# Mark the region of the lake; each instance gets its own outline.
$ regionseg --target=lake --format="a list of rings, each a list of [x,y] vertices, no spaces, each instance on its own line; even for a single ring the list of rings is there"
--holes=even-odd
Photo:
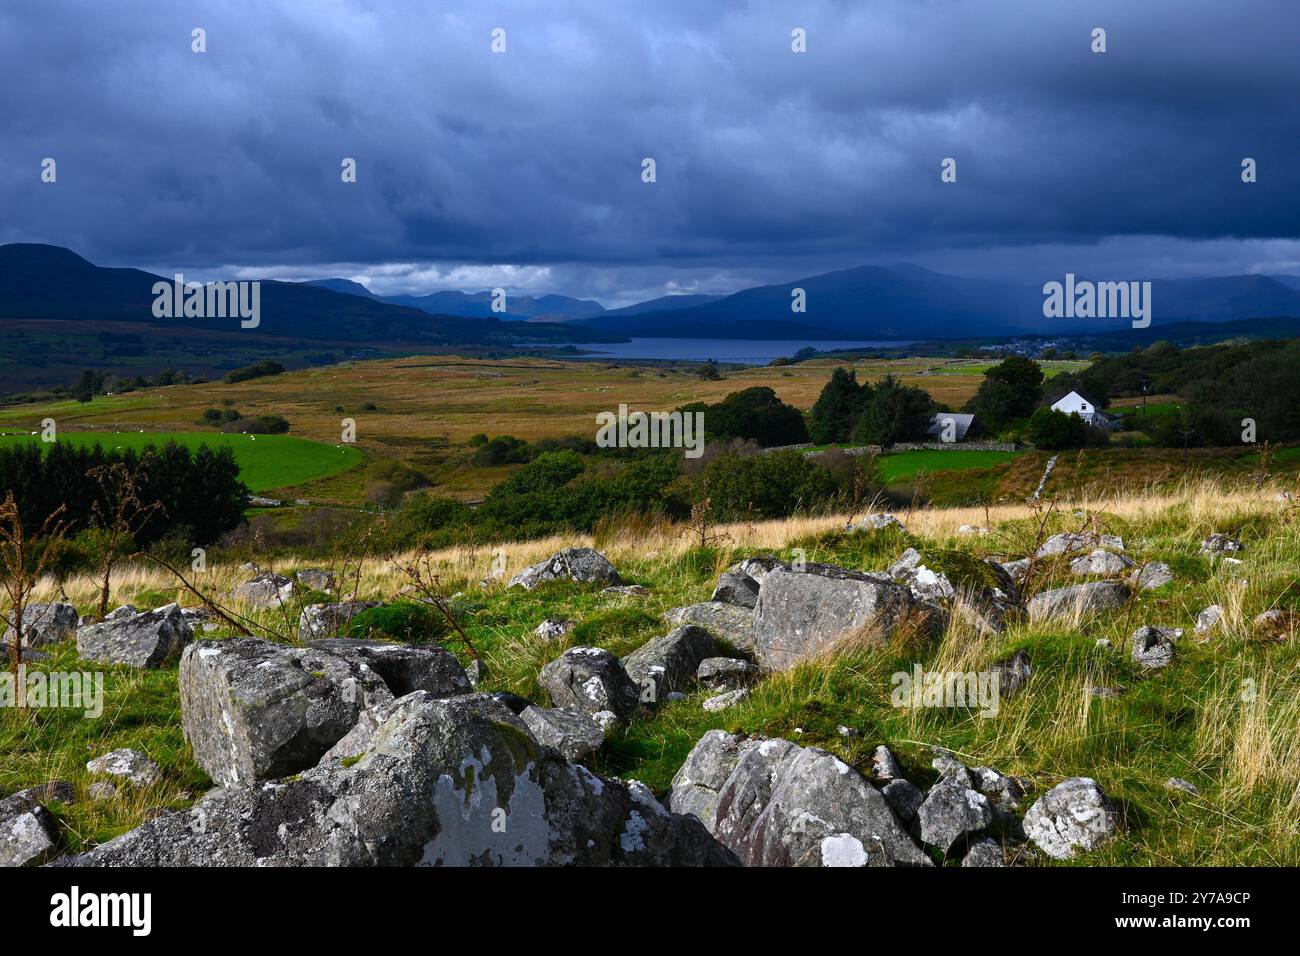
[[[625,343],[575,344],[576,348],[588,351],[601,358],[625,359],[715,360],[721,363],[766,364],[779,357],[789,357],[801,349],[811,347],[820,351],[899,347],[911,344],[913,340],[880,341],[852,340],[774,340],[659,338],[634,338]]]

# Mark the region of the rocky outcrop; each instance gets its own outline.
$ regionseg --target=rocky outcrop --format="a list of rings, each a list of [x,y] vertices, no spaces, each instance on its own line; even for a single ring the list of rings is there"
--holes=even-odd
[[[862,775],[832,755],[815,748],[804,748],[783,739],[745,739],[715,729],[702,737],[674,778],[668,806],[675,812],[693,814],[748,866],[812,866],[929,865],[930,861],[903,827],[883,795]]]
[[[802,571],[775,570],[765,578],[754,613],[755,652],[761,666],[774,670],[784,670],[827,650],[849,634],[882,643],[906,622],[916,606],[911,591],[887,578],[825,565],[810,564]]]
[[[192,639],[192,629],[178,604],[171,604],[156,610],[142,613],[131,613],[120,608],[105,618],[102,622],[81,627],[76,632],[78,653],[83,659],[109,664],[120,664],[140,668],[159,666],[176,658]]]
[[[643,702],[656,703],[670,693],[684,691],[704,660],[716,656],[717,650],[713,637],[705,629],[692,625],[677,628],[669,634],[651,640],[623,659],[622,664],[627,675],[640,689],[640,697]]]
[[[24,606],[22,617],[22,646],[35,649],[48,644],[58,643],[75,637],[79,616],[74,606],[66,603],[35,603]],[[11,646],[15,636],[14,615],[12,609],[6,617],[7,627],[2,641],[6,647]]]
[[[1033,804],[1024,819],[1024,833],[1042,850],[1055,859],[1071,859],[1079,852],[1092,851],[1117,833],[1119,815],[1110,799],[1094,779],[1077,777],[1068,779],[1050,790]]]
[[[381,723],[340,743],[331,759],[292,778],[214,791],[188,811],[163,815],[91,851],[58,862],[73,866],[359,866],[736,865],[736,858],[691,817],[668,813],[643,785],[599,777],[536,743],[520,719],[485,694],[437,700],[420,691],[383,706]]]
[[[1128,584],[1118,581],[1098,581],[1042,592],[1031,599],[1028,605],[1030,621],[1040,621],[1055,618],[1060,618],[1085,620],[1103,612],[1116,610],[1123,607],[1131,592]]]
[[[510,579],[508,587],[518,586],[530,590],[547,581],[566,580],[577,582],[595,582],[607,585],[619,585],[621,580],[616,570],[604,555],[591,548],[579,547],[564,549],[544,561],[525,568]]]
[[[597,714],[612,714],[615,719],[626,719],[636,711],[640,703],[640,688],[628,675],[618,658],[607,650],[590,647],[572,647],[542,668],[537,683],[550,695],[552,703],[557,707],[585,714],[604,724]]]

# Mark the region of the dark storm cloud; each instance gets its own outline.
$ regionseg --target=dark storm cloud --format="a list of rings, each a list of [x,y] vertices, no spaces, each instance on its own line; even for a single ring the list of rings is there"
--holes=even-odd
[[[958,272],[1007,275],[1030,262],[1048,269],[1118,266],[1163,274],[1296,269],[1300,168],[1300,57],[1295,57],[1296,10],[1286,0],[1166,0],[1054,3],[1042,0],[755,3],[583,0],[560,4],[351,0],[226,0],[199,4],[9,0],[0,10],[0,73],[7,105],[0,117],[0,241],[54,241],[105,263],[202,270],[365,275],[387,291],[499,282],[620,300],[665,289],[712,291],[870,261],[916,260]],[[1260,183],[1240,183],[1242,157],[1259,160]],[[58,159],[58,184],[38,182],[43,157]],[[340,183],[341,158],[357,158],[359,183]],[[957,158],[958,183],[939,183],[939,162]],[[1090,30],[1107,29],[1108,53],[1090,53]],[[790,52],[791,28],[807,29],[808,53]],[[192,28],[206,28],[209,53],[190,52]],[[492,28],[507,30],[508,53],[489,52]],[[642,157],[656,158],[658,183],[640,182]]]

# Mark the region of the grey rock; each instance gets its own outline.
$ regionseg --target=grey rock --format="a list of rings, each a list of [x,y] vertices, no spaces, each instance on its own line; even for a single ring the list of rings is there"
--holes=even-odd
[[[418,691],[386,706],[387,718],[372,731],[363,750],[312,768],[293,778],[215,790],[188,811],[164,815],[84,854],[58,861],[59,866],[501,866],[598,865],[663,866],[736,865],[736,857],[711,837],[697,819],[667,812],[642,784],[600,777],[535,742],[523,721],[485,694],[436,699]]]
[[[294,576],[299,584],[308,589],[320,592],[330,592],[335,586],[335,577],[333,573],[322,569],[309,568],[297,571]]]
[[[1104,699],[1110,699],[1120,697],[1123,692],[1123,688],[1119,687],[1115,687],[1088,685],[1088,693],[1093,697]]]
[[[1092,551],[1088,554],[1073,559],[1070,564],[1071,572],[1078,576],[1104,576],[1117,575],[1135,566],[1135,562],[1127,556],[1100,549]]]
[[[586,715],[556,708],[542,708],[534,705],[525,709],[520,716],[538,742],[556,749],[568,760],[577,761],[599,750],[604,742],[604,730],[592,719]]]
[[[750,866],[829,865],[931,865],[929,860],[906,832],[883,795],[860,774],[839,759],[817,748],[804,748],[783,739],[747,740],[714,730],[700,739],[675,777],[668,803],[673,811],[697,815],[716,837]]]
[[[308,642],[308,648],[326,651],[340,656],[362,668],[368,668],[379,676],[394,697],[400,697],[418,690],[424,691],[435,697],[446,697],[469,693],[474,689],[468,676],[454,655],[437,645],[412,645],[394,642],[341,638],[330,638]]]
[[[285,646],[254,637],[192,643],[182,656],[178,678],[183,729],[198,762],[218,785],[235,786],[294,773],[311,767],[356,724],[364,710],[392,700],[394,696],[380,676],[356,655],[346,657],[322,648]]]
[[[1118,813],[1110,799],[1092,778],[1077,777],[1068,779],[1050,790],[1032,805],[1024,820],[1025,833],[1039,848],[1055,859],[1071,859],[1080,851],[1091,851],[1113,837],[1118,829]]]
[[[700,662],[696,672],[697,679],[706,686],[734,689],[752,682],[758,675],[758,668],[753,663],[742,659],[716,656],[707,658]]]
[[[114,621],[128,619],[142,613],[133,605],[122,605],[107,613],[104,617],[103,621]]]
[[[1023,584],[1032,562],[1030,558],[1024,558],[1006,562],[1000,562],[999,565],[1003,570],[1012,580],[1018,584]]]
[[[1194,629],[1197,634],[1207,636],[1217,628],[1221,626],[1223,615],[1223,608],[1218,604],[1208,606],[1199,613]]]
[[[1252,622],[1255,635],[1266,640],[1279,641],[1287,638],[1296,633],[1300,617],[1295,611],[1272,608],[1257,615]]]
[[[1027,651],[1021,649],[992,665],[992,669],[998,676],[999,697],[1008,698],[1014,695],[1027,684],[1032,675],[1032,664],[1030,656]]]
[[[618,658],[606,650],[590,647],[574,647],[565,651],[560,657],[544,666],[538,677],[538,684],[550,695],[553,706],[593,716],[602,710],[611,712],[620,720],[631,716],[640,704],[640,692],[637,684],[629,677]]]
[[[973,535],[978,536],[987,535],[989,531],[988,527],[969,525],[964,524],[959,527],[957,533],[960,535]]]
[[[909,825],[916,819],[918,811],[926,798],[925,793],[919,788],[905,779],[894,779],[885,784],[881,791],[886,800],[902,822]]]
[[[971,773],[977,790],[991,799],[996,806],[1004,810],[1019,810],[1019,802],[1026,794],[1027,788],[1024,782],[1017,778],[1006,775],[992,768],[980,766],[971,769]]]
[[[531,701],[519,695],[508,692],[495,692],[488,695],[488,696],[501,703],[518,716],[522,711],[533,705]]]
[[[998,840],[990,838],[983,838],[974,841],[970,846],[961,863],[961,867],[1002,867],[1007,866],[1002,844]]]
[[[757,656],[764,667],[774,670],[784,670],[827,650],[847,635],[861,635],[881,643],[907,620],[916,606],[910,590],[881,577],[824,565],[808,564],[803,572],[775,570],[768,575],[761,589],[754,613],[754,634]]]
[[[1041,621],[1056,618],[1076,618],[1085,619],[1107,611],[1116,610],[1123,607],[1131,592],[1128,585],[1119,581],[1098,581],[1042,592],[1031,599],[1028,605],[1030,621]]]
[[[1226,553],[1234,553],[1242,551],[1243,547],[1240,541],[1222,533],[1216,533],[1211,535],[1203,541],[1200,547],[1200,551],[1205,554],[1214,555]]]
[[[746,688],[739,688],[706,699],[702,705],[704,710],[708,712],[717,712],[727,709],[740,703],[750,695],[750,690]]]
[[[973,789],[976,785],[976,779],[973,773],[965,764],[950,753],[940,750],[936,750],[936,755],[932,761],[932,767],[940,774],[940,781],[955,780],[965,787]]]
[[[33,648],[64,641],[75,637],[79,616],[74,606],[66,603],[34,603],[25,606],[22,613],[23,646]],[[16,634],[14,626],[14,614],[11,609],[6,617],[7,627],[3,640],[5,647],[11,646]]]
[[[726,571],[721,576],[709,600],[731,604],[746,608],[753,609],[757,601],[759,590],[759,583],[748,575],[738,572]]]
[[[128,783],[134,787],[145,787],[156,783],[161,775],[160,767],[143,752],[128,748],[120,748],[89,761],[86,765],[87,771],[95,775],[108,776]]]
[[[745,608],[721,602],[706,602],[698,604],[675,608],[665,612],[664,619],[670,625],[675,627],[690,624],[704,628],[717,639],[724,640],[738,649],[752,653],[755,647],[753,611]]]
[[[1165,782],[1165,787],[1170,790],[1181,791],[1196,796],[1200,795],[1199,789],[1192,783],[1184,779],[1171,777]]]
[[[1133,660],[1141,667],[1149,669],[1162,668],[1172,662],[1175,652],[1175,641],[1182,636],[1182,629],[1178,629],[1149,626],[1141,626],[1131,636],[1131,652]]]
[[[632,584],[630,585],[613,585],[602,589],[602,593],[618,596],[627,597],[645,597],[650,595],[651,591],[643,585]]]
[[[272,572],[260,573],[250,580],[231,589],[231,597],[245,603],[254,609],[263,610],[273,609],[288,601],[295,589],[294,583],[287,577]]]
[[[529,591],[545,581],[566,580],[577,582],[595,582],[618,586],[621,582],[616,570],[603,554],[591,548],[580,547],[564,549],[544,561],[527,567],[510,579],[509,586],[521,586]]]
[[[349,601],[343,602],[316,604],[305,606],[300,615],[298,625],[298,639],[304,642],[317,639],[334,637],[347,628],[352,619],[365,610],[382,606],[380,602],[366,601]]]
[[[879,530],[889,528],[896,528],[906,533],[906,527],[894,515],[886,513],[869,514],[859,521],[848,525],[845,529],[852,532]]]
[[[1046,540],[1036,553],[1038,557],[1067,554],[1083,550],[1106,549],[1113,551],[1125,551],[1122,539],[1117,536],[1087,532],[1065,533],[1053,535]]]
[[[1095,647],[1100,650],[1109,651],[1113,651],[1114,647],[1113,642],[1107,638],[1099,638],[1095,643]]]
[[[704,629],[693,625],[686,625],[676,629],[669,634],[652,639],[627,656],[622,663],[627,675],[640,689],[641,701],[653,704],[667,693],[684,691],[704,660],[716,656],[717,650],[713,637]]]
[[[871,759],[873,774],[876,780],[887,781],[905,778],[901,766],[890,749],[884,745],[879,745],[874,751]]]
[[[1130,583],[1142,590],[1154,590],[1172,582],[1174,577],[1169,565],[1163,562],[1152,562],[1143,565],[1130,576]]]
[[[57,842],[57,821],[42,803],[24,793],[19,793],[0,800],[0,867],[17,867],[40,864],[53,855]]]
[[[111,799],[117,796],[118,791],[116,786],[107,781],[98,781],[93,783],[87,788],[87,792],[91,800],[96,801],[103,801]]]
[[[776,569],[789,570],[790,566],[785,562],[771,555],[758,555],[741,560],[728,568],[728,572],[743,574],[754,580],[760,587],[767,574]]]
[[[561,619],[548,619],[540,623],[534,630],[535,635],[549,641],[561,638],[571,631],[575,626],[573,622]]]
[[[41,803],[57,802],[65,804],[72,804],[76,802],[76,794],[74,785],[70,781],[60,780],[55,780],[19,791],[15,796],[20,795]]]
[[[478,689],[480,684],[488,678],[488,668],[484,661],[480,658],[475,658],[465,669],[465,673],[470,685],[474,690]]]
[[[159,666],[174,659],[192,639],[193,631],[177,604],[171,604],[157,610],[136,614],[114,612],[99,623],[77,629],[77,646],[79,655],[85,660],[143,668]]]

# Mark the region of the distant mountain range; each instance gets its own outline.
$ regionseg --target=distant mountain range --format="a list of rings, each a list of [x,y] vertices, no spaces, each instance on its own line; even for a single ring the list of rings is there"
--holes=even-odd
[[[1132,327],[1125,319],[1050,319],[1043,316],[1042,283],[1018,284],[956,277],[907,264],[886,267],[863,266],[745,290],[729,295],[683,295],[663,297],[609,311],[595,301],[556,295],[508,297],[505,319],[558,321],[618,336],[742,339],[792,339],[943,340],[1045,334],[1108,333]],[[1189,322],[1219,323],[1300,315],[1300,277],[1242,275],[1195,280],[1156,280],[1152,281],[1152,326]],[[440,292],[425,296],[378,297],[356,282],[330,278],[313,284],[381,301],[452,315],[491,316],[490,293]],[[803,289],[806,311],[792,312],[792,293]]]

